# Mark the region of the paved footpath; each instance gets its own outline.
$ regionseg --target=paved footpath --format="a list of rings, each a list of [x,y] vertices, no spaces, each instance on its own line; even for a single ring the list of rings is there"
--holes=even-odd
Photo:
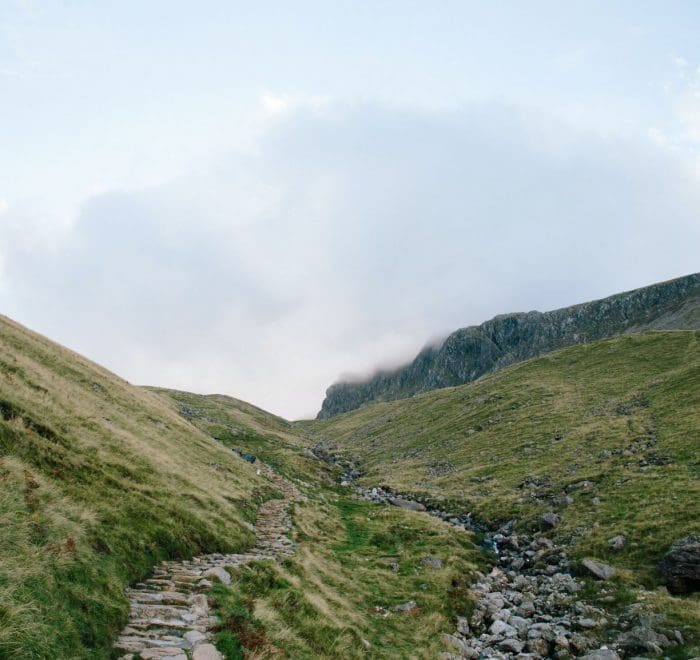
[[[260,470],[283,495],[283,499],[268,500],[259,508],[255,526],[256,546],[247,554],[209,554],[182,561],[165,561],[156,566],[151,577],[127,590],[131,607],[128,621],[114,647],[122,653],[121,660],[132,660],[137,657],[147,660],[163,658],[170,660],[223,660],[222,656],[212,642],[212,630],[219,622],[209,608],[206,592],[213,585],[212,578],[217,578],[227,584],[232,580],[225,568],[263,559],[275,559],[293,554],[294,545],[286,535],[292,525],[288,510],[291,501],[306,499],[293,484],[279,476],[268,465],[261,465]]]

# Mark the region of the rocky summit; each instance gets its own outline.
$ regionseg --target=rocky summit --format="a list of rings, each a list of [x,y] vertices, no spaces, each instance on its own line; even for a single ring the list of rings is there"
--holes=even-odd
[[[323,420],[373,402],[397,400],[435,389],[464,384],[516,362],[571,345],[585,343],[625,333],[652,330],[691,329],[700,328],[700,272],[687,276],[612,296],[599,300],[543,313],[535,311],[500,315],[480,325],[460,329],[451,334],[438,346],[426,347],[409,365],[390,371],[377,373],[366,381],[337,383],[328,388],[318,418]]]

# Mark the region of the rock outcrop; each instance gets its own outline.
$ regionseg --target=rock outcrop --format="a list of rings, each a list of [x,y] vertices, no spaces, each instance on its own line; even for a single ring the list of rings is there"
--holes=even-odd
[[[456,330],[440,346],[423,349],[411,364],[393,371],[378,373],[365,382],[339,382],[328,388],[318,419],[325,419],[372,402],[394,400],[439,388],[463,384],[516,362],[571,345],[585,343],[626,333],[647,330],[700,329],[700,272],[691,275],[591,302],[544,313],[535,311],[501,315],[480,325]]]
[[[700,591],[700,536],[689,536],[675,541],[659,564],[659,571],[666,580],[670,591],[674,593],[687,593]]]

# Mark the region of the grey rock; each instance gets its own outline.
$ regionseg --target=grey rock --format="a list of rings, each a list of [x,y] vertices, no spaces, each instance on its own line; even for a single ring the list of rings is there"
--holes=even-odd
[[[527,644],[527,648],[530,652],[538,655],[542,657],[548,657],[550,645],[546,640],[539,637],[540,638],[528,639]]]
[[[213,644],[202,644],[194,648],[192,655],[192,660],[224,660],[223,656],[216,648]]]
[[[202,633],[196,630],[190,630],[183,635],[183,639],[187,641],[190,647],[195,646],[195,645],[206,641],[207,637]]]
[[[608,540],[608,544],[611,549],[615,551],[621,551],[625,547],[626,541],[626,536],[622,535],[616,535]]]
[[[656,655],[660,655],[663,647],[670,645],[670,640],[665,636],[656,632],[652,629],[646,626],[637,626],[630,631],[619,636],[617,642],[619,646],[627,651],[634,651],[639,650],[649,652]]]
[[[418,502],[413,501],[398,497],[390,497],[388,501],[393,505],[405,509],[415,511],[425,511],[426,507],[422,504]]]
[[[662,559],[658,566],[659,573],[663,576],[670,591],[675,594],[687,593],[700,591],[700,536],[687,536],[674,542]]]
[[[416,610],[418,606],[416,602],[412,600],[405,602],[397,605],[392,608],[394,612],[400,612],[404,613]]]
[[[219,581],[226,585],[231,585],[231,576],[223,567],[218,566],[208,569],[204,574],[205,577],[214,577],[219,579]]]
[[[457,651],[461,654],[468,653],[472,650],[469,644],[464,640],[451,634],[443,634],[442,638],[444,642],[448,647],[453,649]]]
[[[500,637],[517,637],[518,631],[512,626],[501,620],[494,621],[489,630],[492,635]]]
[[[520,614],[524,617],[531,617],[535,612],[535,606],[533,602],[529,600],[524,600],[520,605],[518,609],[519,614]]]
[[[595,578],[599,580],[607,580],[614,576],[616,572],[614,568],[605,563],[589,559],[587,559],[582,561],[582,566]]]
[[[543,529],[553,529],[559,524],[560,520],[560,516],[553,512],[546,512],[541,516],[540,521],[541,525]]]
[[[310,449],[305,447],[301,451],[302,456],[316,461],[320,460],[318,456]]]
[[[519,654],[523,649],[526,644],[516,638],[512,637],[504,640],[499,643],[499,648],[507,652],[515,654]]]
[[[478,601],[478,604],[480,604],[490,613],[498,611],[504,608],[505,601],[502,595],[496,592],[490,592],[485,594],[483,598]]]
[[[602,648],[595,651],[590,652],[583,656],[581,656],[580,660],[620,660],[620,656],[615,652],[606,648]]]
[[[527,629],[530,624],[530,620],[520,616],[514,615],[509,618],[508,623],[516,629],[520,633],[527,630]]]

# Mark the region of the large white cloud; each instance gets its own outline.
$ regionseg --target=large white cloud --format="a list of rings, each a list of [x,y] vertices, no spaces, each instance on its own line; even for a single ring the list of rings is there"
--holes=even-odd
[[[133,381],[232,394],[291,417],[314,414],[326,388],[339,374],[410,357],[428,338],[500,312],[560,306],[696,270],[700,238],[700,202],[693,174],[660,147],[607,139],[573,130],[538,115],[497,104],[477,105],[458,112],[427,113],[373,105],[304,104],[297,101],[276,106],[252,148],[231,153],[166,184],[144,190],[116,191],[87,200],[71,230],[42,244],[10,207],[3,216],[1,302],[9,314],[103,363]]]

